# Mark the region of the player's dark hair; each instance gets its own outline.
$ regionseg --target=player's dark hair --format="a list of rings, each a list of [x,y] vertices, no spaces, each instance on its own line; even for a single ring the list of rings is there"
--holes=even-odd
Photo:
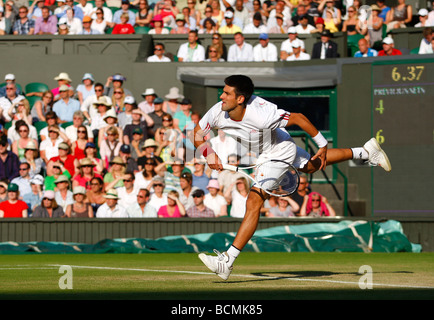
[[[235,88],[235,92],[237,96],[244,96],[245,100],[245,105],[249,101],[254,91],[254,85],[251,79],[248,77],[244,75],[233,75],[228,77],[224,79],[224,81],[226,85],[230,86]]]

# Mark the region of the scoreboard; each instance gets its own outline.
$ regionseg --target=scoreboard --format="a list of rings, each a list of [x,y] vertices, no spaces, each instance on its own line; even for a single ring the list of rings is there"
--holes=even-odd
[[[434,59],[421,59],[423,60],[387,61],[380,61],[372,63],[372,107],[371,112],[372,118],[372,134],[387,153],[392,165],[392,171],[388,173],[379,168],[372,168],[372,215],[377,216],[428,217],[434,217]]]

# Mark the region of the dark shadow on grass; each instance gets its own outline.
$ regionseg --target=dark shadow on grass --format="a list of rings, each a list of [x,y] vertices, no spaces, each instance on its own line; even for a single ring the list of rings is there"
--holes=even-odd
[[[317,278],[334,276],[349,275],[360,277],[362,275],[357,272],[341,272],[321,271],[317,271],[308,270],[304,271],[277,271],[251,273],[252,276],[262,277],[261,278],[255,279],[247,278],[240,280],[233,280],[225,281],[225,283],[232,283],[230,284],[239,283],[255,282],[268,281],[273,281],[285,279],[299,279],[308,278],[313,279]],[[406,271],[394,271],[392,272],[373,272],[373,275],[380,274],[411,274],[414,272]],[[214,281],[217,283],[221,283],[221,281]]]

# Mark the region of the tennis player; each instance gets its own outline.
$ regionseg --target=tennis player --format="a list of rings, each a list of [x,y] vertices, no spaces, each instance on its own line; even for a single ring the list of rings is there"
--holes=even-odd
[[[221,101],[214,105],[203,117],[194,130],[194,145],[206,159],[210,168],[219,171],[223,170],[222,161],[204,138],[211,129],[221,129],[228,135],[239,141],[246,149],[255,149],[258,155],[257,163],[272,159],[281,160],[291,163],[300,171],[306,173],[311,173],[325,168],[327,164],[333,164],[353,159],[364,159],[374,166],[380,166],[388,172],[392,169],[386,153],[380,147],[375,138],[370,139],[363,147],[334,149],[327,149],[328,142],[309,120],[301,113],[291,113],[282,109],[258,96],[253,95],[254,85],[249,77],[242,75],[233,75],[226,78],[223,92],[220,97]],[[253,235],[257,227],[262,205],[269,195],[258,186],[253,185],[247,198],[245,215],[233,243],[224,254],[214,250],[217,256],[206,255],[202,253],[198,256],[206,266],[224,280],[228,279],[233,269],[233,263]],[[286,128],[296,125],[313,138],[319,149],[314,156],[296,145]],[[273,175],[279,175],[289,168],[273,168]]]

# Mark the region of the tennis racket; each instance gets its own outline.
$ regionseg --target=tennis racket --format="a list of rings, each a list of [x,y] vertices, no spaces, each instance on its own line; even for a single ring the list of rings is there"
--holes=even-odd
[[[279,160],[268,160],[259,164],[248,167],[240,167],[227,164],[223,164],[223,168],[230,171],[239,172],[250,179],[257,186],[272,196],[283,197],[293,194],[298,188],[300,179],[297,169],[291,164],[285,161]],[[255,178],[243,171],[243,169],[254,169]]]

